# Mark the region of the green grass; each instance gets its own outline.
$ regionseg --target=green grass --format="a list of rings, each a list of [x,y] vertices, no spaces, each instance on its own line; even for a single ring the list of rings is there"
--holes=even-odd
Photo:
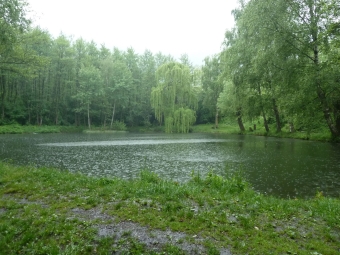
[[[164,132],[164,127],[160,126],[142,127],[131,127],[127,128],[122,124],[116,123],[112,130],[109,125],[105,127],[101,126],[92,126],[90,131],[87,127],[82,126],[78,127],[72,126],[50,126],[22,125],[16,124],[6,125],[0,126],[0,134],[14,134],[37,133],[70,133],[74,132],[95,133],[110,133],[127,131],[136,132]]]
[[[94,178],[48,168],[20,167],[0,163],[0,251],[4,254],[108,254],[123,250],[125,254],[186,254],[174,244],[164,245],[158,253],[149,249],[146,245],[131,237],[128,233],[118,240],[113,237],[102,238],[97,235],[98,220],[70,217],[70,212],[75,208],[86,210],[98,210],[102,214],[114,216],[117,222],[129,221],[154,229],[178,231],[187,234],[189,243],[197,235],[203,238],[202,242],[207,254],[218,254],[220,247],[229,248],[235,254],[340,254],[340,199],[328,198],[319,193],[313,199],[303,200],[288,200],[263,195],[256,192],[237,174],[226,178],[210,173],[205,177],[193,172],[191,181],[183,184],[162,179],[150,171],[141,171],[139,179],[130,180]],[[102,219],[101,224],[109,224],[108,220]]]
[[[91,130],[86,129],[88,130],[83,130],[83,133],[92,134],[107,133],[123,133],[128,131],[112,130],[103,130],[105,129],[99,130],[97,129],[93,130],[91,128]]]
[[[225,124],[221,123],[217,129],[215,129],[213,124],[203,124],[192,126],[193,132],[200,133],[198,132],[207,133],[212,133],[235,134],[243,134],[261,136],[265,136],[285,138],[290,138],[306,140],[323,141],[328,141],[326,142],[333,141],[330,132],[326,129],[322,129],[315,130],[309,133],[305,131],[296,131],[292,133],[289,130],[287,126],[283,127],[281,132],[277,133],[274,125],[270,125],[270,132],[266,132],[264,128],[257,124],[257,129],[252,131],[249,130],[249,128],[254,126],[250,123],[245,123],[244,125],[246,130],[245,132],[241,132],[238,126],[230,124]]]
[[[199,124],[201,125],[196,125],[192,126],[192,131],[198,133],[200,132],[205,133],[218,133],[235,134],[241,134],[241,133],[238,127],[234,125],[220,124],[219,125],[217,129],[214,128],[214,124]]]
[[[68,132],[66,133],[75,132],[80,132],[84,129],[83,127],[67,126],[46,126],[24,125],[24,126],[17,124],[11,124],[13,125],[8,125],[0,126],[0,134],[14,134],[35,133],[55,133]]]
[[[281,132],[277,133],[274,125],[270,125],[270,132],[267,133],[262,125],[258,125],[256,131],[249,131],[249,127],[253,127],[252,123],[245,123],[246,132],[240,132],[238,125],[229,123],[225,124],[221,122],[216,130],[213,124],[203,124],[192,126],[191,131],[198,133],[213,133],[236,134],[242,134],[262,136],[267,136],[285,138],[289,138],[320,141],[333,141],[328,129],[322,128],[311,132],[301,131],[297,131],[293,133],[289,132],[288,126],[284,126]],[[160,132],[164,132],[164,126],[137,127],[131,127],[127,128],[122,124],[116,129],[111,131],[109,127],[92,127],[90,131],[86,127],[64,126],[35,126],[33,125],[23,126],[16,124],[0,126],[0,134],[12,134],[35,133],[68,133],[75,132],[96,133],[124,131],[126,130],[132,132],[146,132],[151,133]]]

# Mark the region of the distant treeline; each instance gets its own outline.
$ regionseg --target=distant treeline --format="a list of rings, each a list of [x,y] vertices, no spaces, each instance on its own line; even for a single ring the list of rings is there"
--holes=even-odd
[[[46,31],[31,26],[25,15],[24,1],[5,0],[0,3],[0,124],[18,123],[25,124],[111,126],[116,122],[131,126],[146,126],[164,124],[169,132],[187,132],[190,124],[214,122],[217,128],[219,119],[224,117],[238,124],[241,131],[245,130],[243,121],[247,120],[265,127],[266,132],[275,124],[275,129],[278,133],[286,125],[292,132],[297,129],[309,132],[321,128],[326,129],[335,137],[340,137],[340,25],[339,20],[340,4],[333,0],[320,1],[298,0],[294,1],[274,0],[241,1],[239,8],[233,11],[236,26],[225,33],[224,49],[218,54],[206,58],[203,67],[194,67],[185,53],[180,59],[160,53],[155,54],[147,50],[142,54],[137,54],[132,47],[123,51],[117,48],[109,49],[92,41],[88,42],[81,39],[73,40],[64,35],[54,38]]]

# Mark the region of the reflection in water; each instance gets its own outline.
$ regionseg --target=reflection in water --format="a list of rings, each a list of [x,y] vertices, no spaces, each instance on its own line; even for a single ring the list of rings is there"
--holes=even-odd
[[[12,159],[16,163],[25,164],[29,163],[39,166],[51,166],[77,172],[79,171],[91,176],[104,176],[109,177],[134,178],[138,176],[140,169],[147,168],[158,173],[160,176],[178,181],[188,181],[193,170],[204,174],[211,170],[219,174],[224,175],[237,171],[241,171],[254,188],[261,192],[286,197],[297,197],[314,196],[317,190],[322,190],[326,195],[339,196],[340,188],[340,145],[334,144],[264,137],[233,135],[201,134],[180,134],[176,135],[158,134],[135,134],[124,133],[120,134],[51,134],[29,135],[0,135],[1,148],[0,153],[0,160]]]

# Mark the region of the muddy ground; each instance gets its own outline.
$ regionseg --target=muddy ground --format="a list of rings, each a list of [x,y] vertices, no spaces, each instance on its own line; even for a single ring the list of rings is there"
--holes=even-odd
[[[80,208],[73,208],[68,213],[68,217],[71,219],[76,219],[91,223],[91,227],[95,228],[97,231],[98,238],[114,238],[116,246],[112,246],[113,254],[122,254],[127,252],[123,247],[119,246],[120,241],[126,238],[127,236],[132,238],[145,245],[148,251],[161,252],[165,245],[170,244],[179,248],[186,254],[193,255],[204,254],[208,253],[203,243],[209,239],[196,235],[190,236],[185,233],[172,231],[168,229],[167,230],[153,229],[141,225],[135,222],[129,221],[119,221],[116,217],[103,213],[101,208],[93,208],[89,210],[85,210]],[[49,206],[41,202],[33,202],[26,199],[17,199],[7,194],[4,199],[10,199],[22,204],[36,204],[45,207]],[[232,255],[231,250],[222,248],[224,249],[218,249],[221,255]],[[0,211],[0,213],[5,213],[5,211]]]

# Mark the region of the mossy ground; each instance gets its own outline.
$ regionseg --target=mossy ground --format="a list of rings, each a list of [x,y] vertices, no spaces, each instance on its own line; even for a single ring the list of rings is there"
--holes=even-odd
[[[182,243],[191,243],[204,248],[200,253],[207,254],[217,254],[224,249],[234,254],[340,254],[340,200],[336,198],[328,198],[319,193],[313,199],[303,200],[288,200],[263,195],[256,192],[239,176],[235,175],[225,178],[211,173],[203,177],[198,174],[193,173],[191,181],[184,183],[179,183],[162,179],[148,171],[141,171],[139,179],[130,180],[94,178],[48,168],[21,167],[0,163],[0,254],[111,254],[118,251],[124,254],[180,254],[191,253],[183,249]],[[173,241],[169,234],[169,242],[155,245],[155,249],[127,231],[119,236],[115,235],[107,235],[103,236],[98,233],[98,226],[109,226],[130,221],[137,226],[160,232],[152,233],[180,233],[185,234],[184,238]],[[103,217],[84,217],[85,213],[92,211]],[[75,211],[84,213],[75,215]]]

